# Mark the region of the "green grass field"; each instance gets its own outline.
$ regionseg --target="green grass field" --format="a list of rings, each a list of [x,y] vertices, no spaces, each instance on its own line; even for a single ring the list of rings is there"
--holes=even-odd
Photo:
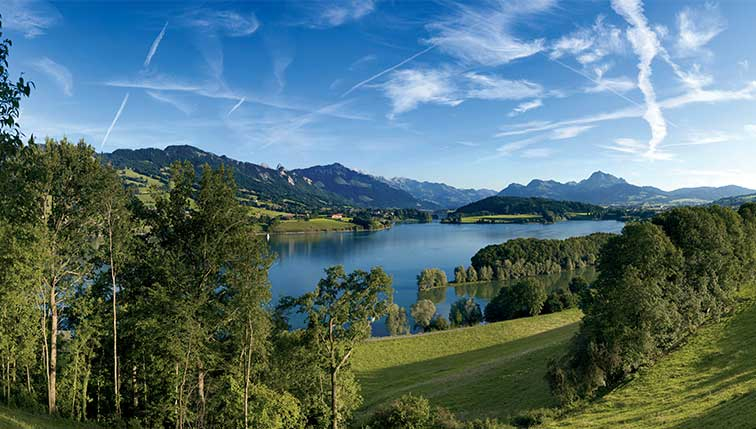
[[[735,315],[719,322],[704,327],[685,345],[664,358],[653,367],[639,372],[632,381],[595,402],[557,422],[546,427],[553,428],[681,428],[699,429],[708,428],[756,428],[756,304],[751,301]]]
[[[542,216],[534,214],[513,214],[511,215],[497,215],[475,216],[467,216],[461,218],[461,223],[476,223],[482,220],[488,221],[496,223],[506,223],[517,222],[527,220],[538,220],[542,218]]]
[[[562,353],[567,341],[576,331],[581,314],[577,309],[558,313],[421,335],[372,340],[362,345],[355,351],[353,365],[361,385],[364,403],[361,413],[366,414],[382,404],[407,393],[421,394],[437,405],[442,405],[468,418],[488,416],[506,419],[529,409],[556,405],[544,379],[547,360]]]
[[[101,428],[99,426],[51,417],[43,414],[36,414],[17,409],[12,409],[0,406],[0,429],[94,429]]]
[[[307,232],[342,231],[351,230],[357,227],[355,224],[343,221],[324,218],[315,218],[317,219],[303,220],[285,220],[275,226],[273,232],[278,233]]]

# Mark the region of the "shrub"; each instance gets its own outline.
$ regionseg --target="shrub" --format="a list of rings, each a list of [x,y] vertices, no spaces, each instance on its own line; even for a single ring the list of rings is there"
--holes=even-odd
[[[440,315],[436,315],[430,322],[429,331],[441,331],[448,330],[450,326],[449,322],[444,316]]]
[[[427,330],[432,321],[436,311],[436,308],[432,301],[425,299],[421,299],[411,306],[410,311],[411,316],[415,321],[415,325],[424,330]]]
[[[450,322],[454,327],[463,326],[472,326],[480,323],[484,320],[481,312],[480,305],[476,303],[474,299],[471,297],[467,299],[461,299],[452,304],[449,317]]]
[[[406,394],[377,411],[372,417],[369,422],[369,428],[374,429],[429,429],[431,421],[431,408],[428,400],[421,396],[415,396],[411,394]]]
[[[418,289],[421,291],[433,288],[439,287],[443,287],[447,286],[448,282],[446,274],[443,270],[436,268],[428,268],[423,270],[417,278]]]
[[[459,266],[457,267],[456,267],[454,272],[455,276],[455,282],[458,283],[465,283],[467,280],[466,271],[464,267],[463,266]]]
[[[518,282],[510,287],[505,287],[500,290],[498,295],[494,299],[489,302],[485,308],[485,320],[488,322],[493,322],[523,317],[539,315],[547,298],[544,285],[531,279]]]

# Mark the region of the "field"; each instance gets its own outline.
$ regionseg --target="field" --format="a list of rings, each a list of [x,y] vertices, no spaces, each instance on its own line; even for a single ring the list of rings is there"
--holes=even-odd
[[[81,423],[50,417],[43,414],[34,414],[21,410],[7,408],[0,405],[0,429],[91,429],[100,428],[98,426]]]
[[[272,232],[279,233],[308,232],[335,231],[339,231],[352,230],[358,226],[349,222],[348,222],[324,218],[315,218],[317,219],[303,220],[285,220],[275,226]]]
[[[488,416],[507,419],[529,409],[555,405],[544,379],[547,361],[563,352],[566,343],[576,330],[581,314],[577,309],[558,313],[421,335],[371,340],[355,350],[353,365],[361,385],[364,398],[363,414],[372,411],[375,407],[409,392],[426,396],[432,403],[450,408],[462,416],[470,418]]]
[[[697,428],[756,428],[756,328],[756,305],[751,301],[736,315],[701,329],[687,344],[663,359],[656,365],[639,373],[633,380],[598,401],[547,427],[554,428]]]
[[[535,214],[514,214],[508,215],[496,215],[474,216],[466,216],[461,218],[461,223],[476,223],[479,221],[486,221],[494,223],[508,223],[528,221],[538,221],[543,217]]]

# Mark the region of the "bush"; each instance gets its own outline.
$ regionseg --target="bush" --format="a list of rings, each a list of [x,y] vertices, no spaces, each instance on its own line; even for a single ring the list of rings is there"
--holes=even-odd
[[[467,281],[470,282],[474,282],[478,281],[478,274],[475,268],[476,267],[470,266],[467,270]]]
[[[442,287],[447,286],[448,282],[446,274],[443,270],[436,268],[428,268],[423,270],[417,278],[418,289],[421,291],[433,288]]]
[[[415,325],[426,331],[431,324],[431,323],[436,312],[436,308],[433,302],[427,299],[421,299],[411,306],[410,311],[411,316],[415,321]]]
[[[436,315],[430,322],[429,331],[441,331],[448,330],[450,326],[449,322],[444,316],[440,315]]]
[[[529,316],[534,316],[540,314],[547,297],[544,285],[531,279],[516,283],[510,287],[505,287],[500,290],[498,295],[485,306],[485,320],[488,322],[494,322]]]
[[[553,420],[556,414],[554,409],[534,409],[517,416],[512,419],[512,423],[518,428],[528,428],[540,426]]]
[[[467,280],[466,271],[464,267],[463,266],[459,266],[457,267],[456,267],[454,272],[455,276],[455,282],[458,283],[465,283]]]
[[[415,396],[411,394],[406,394],[377,411],[369,421],[369,429],[429,429],[431,421],[431,408],[428,400],[421,396]]]
[[[406,309],[395,304],[392,304],[388,310],[386,325],[390,336],[403,335],[410,333]]]
[[[464,326],[472,326],[481,323],[483,320],[483,316],[480,307],[471,296],[469,299],[461,299],[452,304],[449,316],[450,323],[455,327]]]
[[[567,289],[561,289],[561,288],[549,294],[547,299],[543,306],[542,313],[547,314],[553,313],[577,307],[578,301],[578,297]]]

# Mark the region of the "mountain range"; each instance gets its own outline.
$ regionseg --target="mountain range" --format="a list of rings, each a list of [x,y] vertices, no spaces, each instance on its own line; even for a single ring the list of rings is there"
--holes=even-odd
[[[621,178],[597,170],[588,178],[578,182],[571,182],[563,183],[551,180],[533,180],[526,185],[514,183],[509,185],[498,194],[502,196],[537,197],[559,200],[577,201],[606,206],[637,206],[647,204],[674,205],[691,204],[702,204],[723,198],[752,193],[756,191],[746,188],[732,185],[721,187],[705,187],[683,188],[671,191],[665,191],[655,187],[634,185]]]
[[[119,169],[130,169],[140,174],[166,181],[170,165],[176,161],[190,161],[197,171],[206,163],[215,168],[223,164],[233,168],[235,178],[244,198],[255,200],[270,207],[291,212],[305,212],[313,208],[353,206],[375,208],[414,208],[432,210],[455,209],[497,194],[494,190],[486,189],[460,189],[441,183],[426,182],[405,178],[386,178],[356,171],[338,163],[288,170],[281,166],[274,169],[261,164],[239,161],[202,150],[192,146],[169,146],[164,149],[118,149],[111,153],[101,154],[102,160]],[[684,188],[666,192],[656,187],[633,185],[621,178],[598,171],[582,181],[562,183],[551,180],[533,180],[526,185],[513,183],[498,193],[501,196],[545,198],[555,200],[580,202],[606,206],[637,206],[647,204],[673,205],[706,203],[726,198],[756,193],[756,191],[738,186]]]

